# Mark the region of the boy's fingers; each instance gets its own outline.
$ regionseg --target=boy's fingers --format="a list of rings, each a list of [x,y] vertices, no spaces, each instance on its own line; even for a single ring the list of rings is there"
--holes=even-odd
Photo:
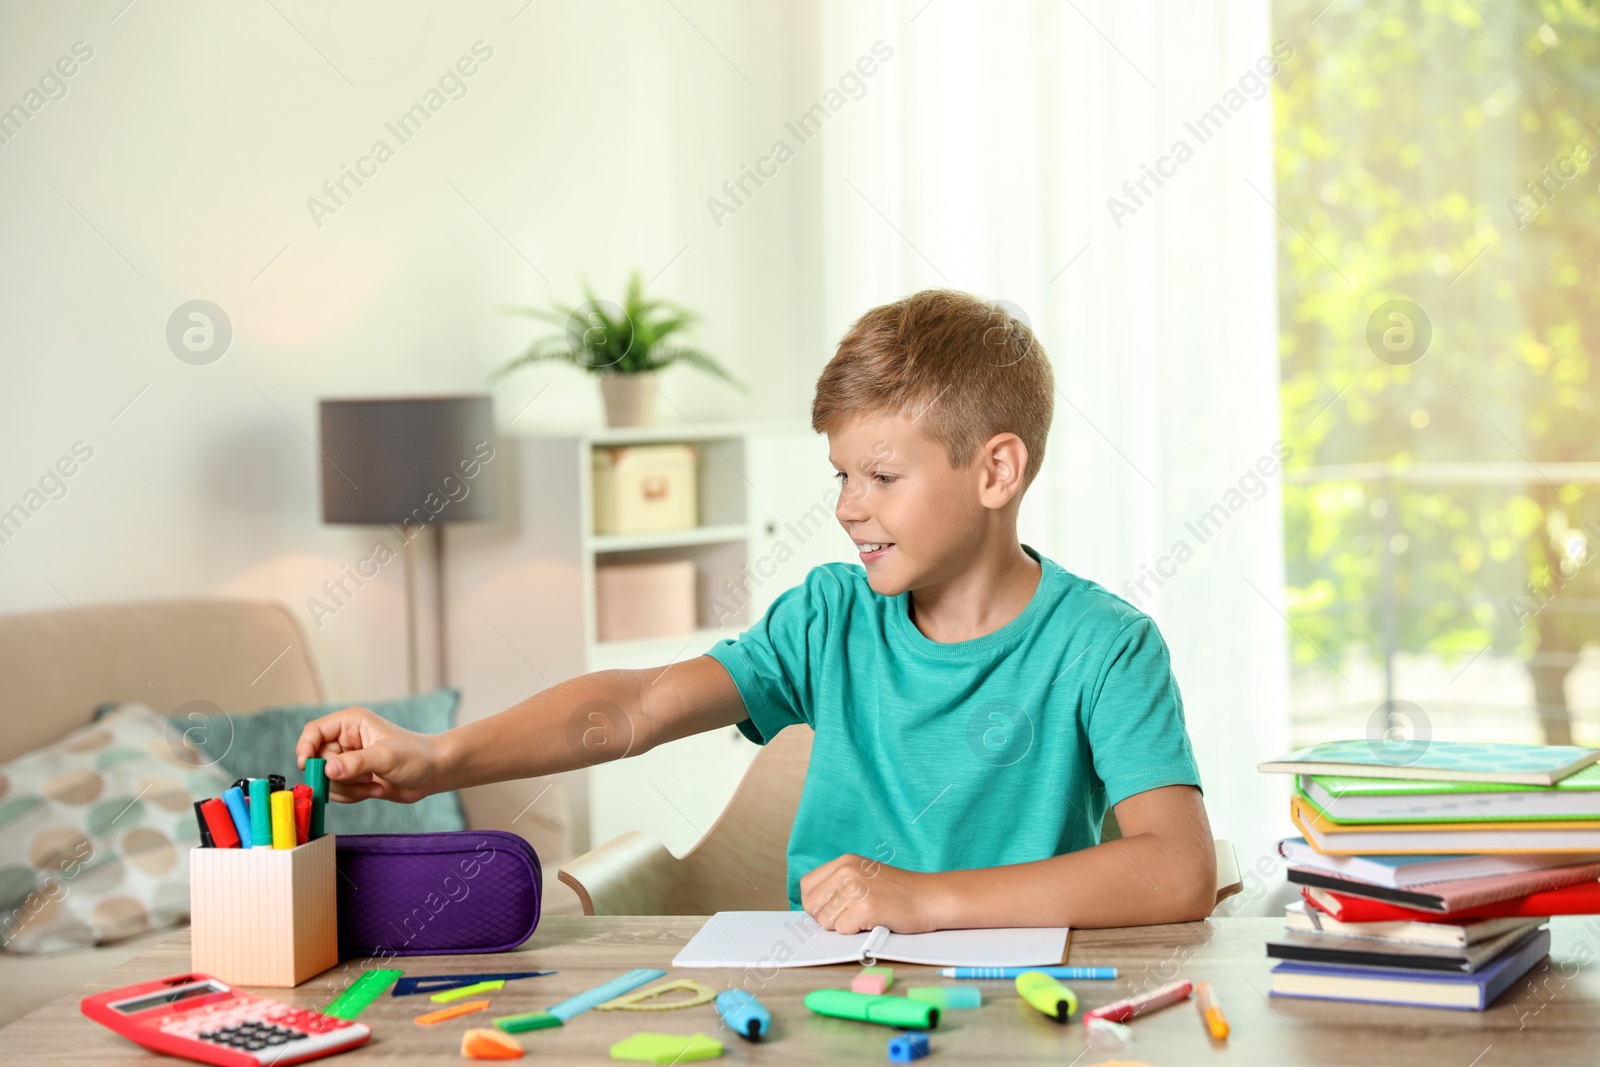
[[[345,751],[329,757],[325,769],[330,780],[348,782],[382,771],[384,762],[382,748],[375,747]]]

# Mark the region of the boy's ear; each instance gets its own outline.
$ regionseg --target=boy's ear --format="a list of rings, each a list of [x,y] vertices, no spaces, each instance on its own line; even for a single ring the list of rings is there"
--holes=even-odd
[[[1015,434],[1007,432],[996,435],[980,446],[976,464],[979,474],[980,504],[991,509],[1000,509],[1010,503],[1022,491],[1028,455],[1025,443]]]

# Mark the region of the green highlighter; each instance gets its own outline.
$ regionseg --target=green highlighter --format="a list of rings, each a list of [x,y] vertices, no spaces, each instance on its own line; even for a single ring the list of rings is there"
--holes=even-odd
[[[305,760],[303,780],[312,790],[312,803],[308,837],[314,839],[324,836],[324,825],[325,809],[328,797],[328,783],[325,758],[310,757]]]
[[[940,1011],[935,1005],[898,996],[864,994],[846,990],[823,989],[808,993],[804,999],[805,1007],[818,1014],[891,1026],[899,1028],[925,1030],[937,1027]]]
[[[563,1022],[560,1017],[544,1011],[536,1011],[528,1013],[497,1018],[493,1020],[495,1027],[506,1033],[517,1033],[546,1028],[563,1026]]]
[[[1058,1022],[1066,1022],[1069,1016],[1077,1010],[1078,1002],[1074,992],[1051,976],[1038,971],[1027,971],[1015,978],[1015,988],[1025,1001],[1037,1010]]]

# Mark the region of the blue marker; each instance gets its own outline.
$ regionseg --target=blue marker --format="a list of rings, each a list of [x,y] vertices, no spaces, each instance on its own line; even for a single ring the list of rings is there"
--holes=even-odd
[[[243,790],[236,785],[224,791],[222,798],[239,835],[242,848],[252,848],[250,817]]]
[[[939,973],[945,977],[973,979],[1013,979],[1027,971],[1037,972],[1059,979],[1088,980],[1113,980],[1117,978],[1117,969],[1107,967],[1089,967],[1046,966],[1042,967],[964,967],[942,968]]]
[[[770,1013],[753,995],[743,990],[731,989],[719,993],[715,1000],[716,1009],[724,1022],[742,1037],[755,1042],[767,1034],[770,1023]]]

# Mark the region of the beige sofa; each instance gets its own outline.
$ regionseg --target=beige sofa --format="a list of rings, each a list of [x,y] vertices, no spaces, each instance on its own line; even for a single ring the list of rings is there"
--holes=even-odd
[[[0,616],[0,763],[55,741],[91,721],[95,707],[110,701],[138,701],[166,714],[193,700],[208,700],[231,714],[247,714],[263,707],[326,702],[301,629],[286,608],[272,603],[198,599],[143,602]],[[540,855],[545,873],[545,914],[579,914],[578,899],[557,877],[558,865],[571,854],[564,790],[556,787],[540,798],[548,782],[527,780],[465,790],[460,796],[470,828],[511,830],[530,840]],[[132,957],[172,932],[164,929],[131,940],[86,951],[43,956],[21,956],[0,951],[0,1026]]]

